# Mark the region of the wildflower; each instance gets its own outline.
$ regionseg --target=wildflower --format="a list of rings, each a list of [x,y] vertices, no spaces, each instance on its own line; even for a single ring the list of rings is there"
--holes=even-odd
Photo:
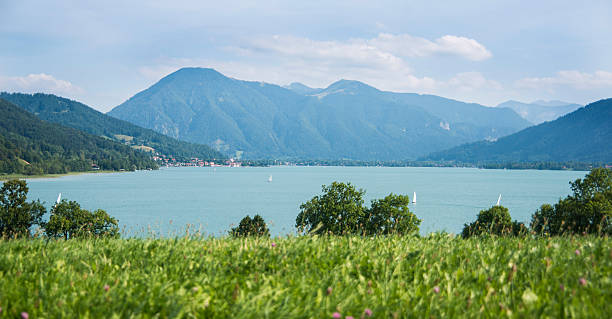
[[[345,319],[355,319],[351,316],[346,316]]]
[[[332,314],[332,318],[336,319],[340,319],[341,318],[341,314],[339,312],[335,312]]]
[[[110,288],[109,285],[105,284],[103,288],[106,292],[108,292]]]
[[[29,317],[28,313],[26,312],[21,312],[21,318],[24,319],[28,319]]]
[[[437,286],[436,285],[433,289],[433,290],[437,295],[440,291],[440,288]]]
[[[576,249],[575,251],[575,255],[579,256],[581,253],[579,249]]]
[[[587,283],[586,279],[584,278],[580,278],[579,281],[580,285],[585,286]]]
[[[364,314],[369,317],[372,316],[373,313],[371,309],[367,308],[364,310]]]
[[[276,243],[272,242],[271,245],[272,247],[276,247]]]
[[[564,285],[562,284],[560,284],[560,290],[563,291],[564,291]]]
[[[197,292],[198,291],[198,287],[194,287],[192,288],[193,292]]]
[[[328,287],[326,291],[327,296],[328,295],[332,295],[331,294],[333,290],[332,287]]]

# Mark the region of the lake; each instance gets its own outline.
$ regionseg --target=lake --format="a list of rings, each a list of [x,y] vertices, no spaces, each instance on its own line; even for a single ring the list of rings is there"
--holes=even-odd
[[[49,208],[61,192],[63,198],[79,202],[83,208],[91,210],[100,208],[117,218],[124,235],[140,235],[150,233],[161,235],[182,235],[187,225],[208,235],[222,235],[247,215],[261,214],[270,225],[272,235],[282,235],[296,232],[294,227],[300,204],[321,193],[321,186],[336,181],[348,182],[366,190],[366,203],[375,198],[381,198],[391,193],[412,195],[416,191],[418,203],[408,206],[423,221],[420,228],[423,234],[434,231],[460,233],[465,223],[475,220],[477,213],[495,204],[501,193],[501,204],[509,209],[513,219],[529,223],[532,213],[544,203],[553,203],[570,193],[569,182],[582,177],[588,172],[572,171],[494,170],[467,168],[315,167],[278,166],[274,167],[211,168],[205,167],[163,168],[157,171],[146,171],[74,175],[58,178],[29,179],[28,183],[30,190],[29,199],[40,198]]]

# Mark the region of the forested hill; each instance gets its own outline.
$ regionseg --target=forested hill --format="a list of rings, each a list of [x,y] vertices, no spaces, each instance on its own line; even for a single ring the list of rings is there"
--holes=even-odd
[[[0,173],[36,174],[64,173],[82,171],[91,171],[95,166],[103,170],[127,170],[157,168],[156,164],[149,155],[133,149],[128,146],[100,137],[94,136],[75,129],[43,121],[32,114],[5,100],[0,99]]]
[[[556,120],[531,127],[493,142],[483,141],[464,145],[429,155],[423,160],[470,162],[517,162],[560,161],[601,162],[612,163],[612,99],[605,99],[590,104]]]
[[[103,136],[146,151],[155,151],[163,155],[182,159],[196,157],[204,159],[220,159],[225,157],[207,145],[198,144],[181,141],[156,132],[104,114],[91,108],[84,104],[75,101],[49,94],[0,93],[0,97],[34,114],[43,120],[71,127],[98,136]]]

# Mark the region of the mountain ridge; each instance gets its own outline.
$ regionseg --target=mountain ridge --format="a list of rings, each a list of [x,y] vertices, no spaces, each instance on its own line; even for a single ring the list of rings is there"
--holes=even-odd
[[[355,159],[408,159],[464,143],[489,137],[494,138],[515,132],[530,124],[509,109],[497,109],[431,96],[412,95],[381,91],[362,82],[351,80],[338,80],[324,89],[308,90],[301,86],[302,93],[269,83],[238,80],[226,77],[213,69],[185,68],[177,71],[160,80],[149,88],[138,93],[107,114],[182,140],[208,144],[229,155],[241,150],[248,158]],[[441,116],[445,108],[453,111]]]

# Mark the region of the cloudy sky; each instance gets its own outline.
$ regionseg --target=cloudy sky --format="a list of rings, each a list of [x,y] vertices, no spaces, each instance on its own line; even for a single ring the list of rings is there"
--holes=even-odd
[[[237,79],[263,81],[283,85],[298,81],[313,87],[324,87],[341,78],[362,81],[383,90],[434,94],[492,106],[509,99],[529,102],[538,99],[556,99],[583,104],[612,95],[612,1],[567,1],[563,0],[521,1],[490,0],[388,1],[287,1],[209,1],[107,0],[103,1],[65,0],[0,0],[0,91],[46,92],[76,99],[105,112],[179,68],[189,66],[210,67]]]

